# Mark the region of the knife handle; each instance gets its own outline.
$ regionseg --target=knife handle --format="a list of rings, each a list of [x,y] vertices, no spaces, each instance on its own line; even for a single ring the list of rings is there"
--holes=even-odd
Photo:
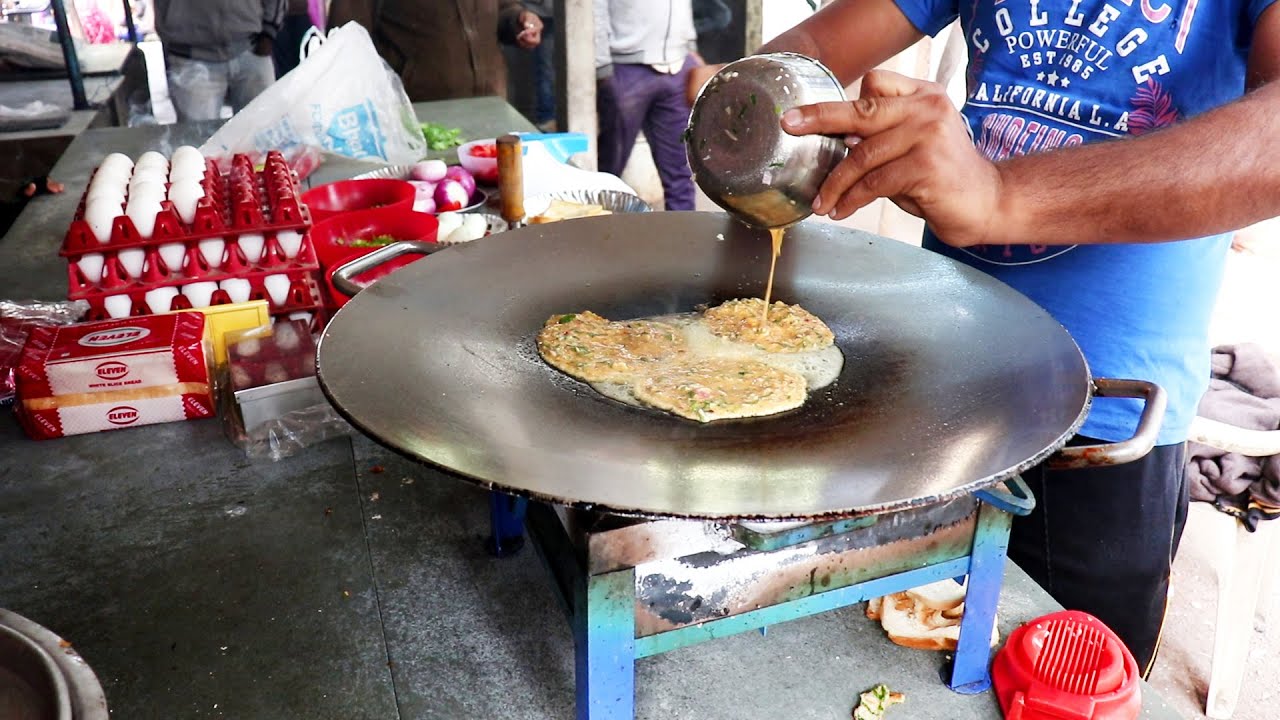
[[[518,135],[507,134],[497,139],[497,152],[499,191],[501,200],[501,215],[511,226],[525,219],[523,189],[522,144]]]

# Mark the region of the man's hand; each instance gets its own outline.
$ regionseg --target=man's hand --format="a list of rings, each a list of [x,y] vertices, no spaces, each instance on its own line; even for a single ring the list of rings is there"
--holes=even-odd
[[[538,15],[525,9],[519,14],[520,31],[516,37],[517,44],[525,50],[536,48],[541,42],[541,35],[543,28],[543,23]]]
[[[860,99],[849,102],[816,104],[793,109],[783,115],[782,128],[793,135],[822,134],[844,136],[850,150],[847,157],[827,176],[814,203],[814,211],[841,220],[879,197],[886,197],[907,212],[925,219],[942,241],[960,248],[986,242],[991,224],[1000,222],[1001,174],[997,167],[978,153],[973,145],[964,120],[939,85],[884,71],[872,71],[863,78]]]
[[[254,54],[265,57],[271,56],[273,51],[273,38],[265,34],[261,34],[257,36],[253,50]]]

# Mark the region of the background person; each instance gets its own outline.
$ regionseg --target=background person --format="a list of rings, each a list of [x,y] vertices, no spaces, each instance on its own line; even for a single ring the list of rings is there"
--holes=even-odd
[[[284,19],[287,0],[155,0],[155,28],[164,48],[169,91],[179,121],[219,119],[223,105],[228,103],[236,113],[276,80],[272,59],[273,41]]]
[[[664,192],[666,210],[694,210],[695,190],[682,139],[689,117],[690,105],[685,93],[691,69],[702,64],[697,52],[691,0],[668,0],[664,3],[640,0],[595,0],[598,137],[598,166],[601,171],[620,176],[626,166],[640,130],[644,130]]]
[[[338,27],[354,19],[368,30],[380,55],[400,77],[410,99],[415,102],[492,95],[506,97],[506,71],[498,40],[527,49],[537,47],[541,41],[542,22],[538,15],[517,0],[333,0],[329,10],[329,27]]]

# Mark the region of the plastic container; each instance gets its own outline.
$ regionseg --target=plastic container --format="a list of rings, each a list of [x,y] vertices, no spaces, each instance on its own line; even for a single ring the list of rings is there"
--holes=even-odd
[[[1079,611],[1062,611],[1042,617],[1016,629],[996,657],[992,669],[993,682],[1006,720],[1134,720],[1141,711],[1140,675],[1135,660],[1117,636],[1097,618]]]
[[[477,182],[492,185],[496,185],[498,181],[498,169],[496,143],[496,138],[488,138],[461,144],[456,151],[460,164],[474,176]],[[476,152],[484,153],[477,156]]]
[[[315,248],[326,283],[326,306],[333,308],[341,307],[350,298],[333,287],[331,276],[333,271],[345,263],[374,251],[381,246],[353,247],[347,243],[352,239],[388,236],[395,240],[435,242],[439,223],[435,215],[410,211],[399,208],[385,208],[344,214],[317,224],[310,232],[310,245]],[[409,255],[397,258],[356,278],[362,283],[368,283],[420,258],[420,256]]]
[[[290,412],[326,403],[315,377],[315,345],[308,325],[298,322],[280,322],[268,331],[252,331],[233,337],[229,349],[229,377],[236,413],[240,422],[238,433],[252,434],[261,426]]]
[[[302,195],[302,201],[310,210],[313,220],[318,223],[333,216],[350,212],[388,207],[401,207],[412,210],[416,189],[407,181],[390,179],[365,179],[361,180],[344,180],[315,187]]]

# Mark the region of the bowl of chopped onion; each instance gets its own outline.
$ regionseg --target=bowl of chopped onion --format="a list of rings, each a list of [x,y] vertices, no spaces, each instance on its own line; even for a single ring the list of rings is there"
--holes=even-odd
[[[350,261],[397,241],[413,241],[436,242],[439,222],[434,214],[417,212],[398,207],[344,213],[316,224],[309,232],[329,292],[328,305],[332,308],[340,307],[350,298],[334,288],[331,279],[332,271]],[[357,283],[366,284],[420,258],[418,255],[405,255],[388,262],[357,277]]]

